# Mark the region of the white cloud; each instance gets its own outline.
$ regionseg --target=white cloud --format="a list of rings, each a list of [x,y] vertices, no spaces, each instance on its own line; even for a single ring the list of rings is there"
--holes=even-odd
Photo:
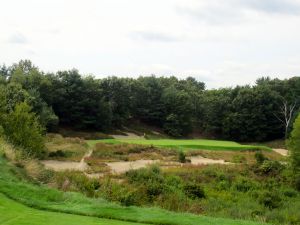
[[[299,75],[300,46],[299,42],[300,34],[300,0],[195,0],[166,0],[162,1],[132,0],[125,1],[121,0],[46,0],[42,1],[34,0],[21,1],[11,0],[2,2],[3,10],[0,15],[1,34],[0,39],[0,51],[5,54],[0,54],[0,63],[10,64],[24,58],[30,59],[43,70],[52,71],[64,69],[77,68],[84,73],[92,73],[98,77],[109,75],[132,76],[137,76],[142,74],[173,75],[180,77],[194,76],[198,79],[206,82],[209,88],[224,86],[253,83],[259,76],[266,75],[283,78]]]

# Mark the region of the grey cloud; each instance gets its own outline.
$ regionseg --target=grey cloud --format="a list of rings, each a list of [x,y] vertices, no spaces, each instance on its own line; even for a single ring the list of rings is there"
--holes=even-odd
[[[137,40],[142,40],[156,42],[173,42],[180,41],[181,39],[177,37],[170,35],[162,33],[157,32],[139,31],[134,31],[136,32],[131,32],[130,35],[131,38]]]
[[[180,14],[186,15],[195,18],[200,21],[206,23],[216,25],[230,23],[237,22],[243,17],[243,13],[241,11],[235,10],[234,10],[226,4],[221,4],[217,5],[206,5],[205,7],[197,8],[178,7],[177,10]]]
[[[242,21],[246,19],[245,12],[249,10],[261,12],[267,14],[297,15],[300,15],[300,2],[296,0],[225,0],[211,0],[200,7],[177,7],[177,12],[181,13],[181,14],[190,16],[202,22],[216,25],[220,24],[233,23],[237,23]]]
[[[288,14],[292,15],[299,14],[300,12],[300,6],[299,1],[285,0],[239,0],[235,0],[238,4],[239,2],[241,6],[248,7],[255,10],[262,11],[266,13],[273,13]]]
[[[26,44],[28,43],[28,39],[21,33],[19,32],[17,32],[13,34],[8,38],[8,42],[14,44]]]

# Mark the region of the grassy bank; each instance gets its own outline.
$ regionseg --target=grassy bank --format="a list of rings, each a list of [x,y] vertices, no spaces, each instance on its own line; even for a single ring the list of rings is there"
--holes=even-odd
[[[121,221],[117,220],[103,219],[92,217],[83,216],[52,212],[44,211],[31,208],[25,206],[19,203],[8,198],[2,194],[0,194],[0,224],[7,225],[23,225],[27,224],[34,225],[71,225],[75,224],[94,225],[108,225],[106,224],[115,225],[141,225],[141,223],[136,223]]]
[[[213,224],[232,225],[257,225],[261,223],[248,221],[217,218],[202,216],[197,216],[192,214],[182,213],[175,213],[156,208],[127,207],[123,207],[117,204],[111,203],[102,199],[96,199],[84,197],[82,194],[67,192],[63,192],[40,185],[27,182],[22,168],[17,167],[8,163],[7,160],[2,157],[3,153],[1,153],[0,162],[0,192],[11,199],[30,207],[41,210],[79,215],[91,216],[101,218],[112,219],[134,223],[177,225],[209,225]],[[70,224],[74,224],[72,221],[77,219],[65,216],[67,220],[70,220]],[[11,211],[5,206],[1,210]],[[16,204],[16,213],[20,205]],[[93,224],[94,219],[90,219],[90,224]],[[42,215],[40,211],[39,212],[35,211],[38,215]],[[64,214],[61,214],[61,221],[63,219]],[[36,224],[44,224],[41,222],[37,221]],[[44,218],[50,215],[46,213]],[[12,203],[10,207],[15,207]],[[6,217],[8,221],[11,217]],[[83,220],[78,217],[78,221]],[[100,219],[98,224],[102,224]],[[34,224],[34,221],[30,222],[30,224]],[[69,223],[60,223],[64,225]],[[7,224],[15,224],[11,223],[7,222]],[[115,223],[119,224],[123,223]]]
[[[224,150],[229,151],[252,150],[265,150],[270,152],[271,148],[265,146],[253,145],[243,145],[236,142],[230,141],[209,140],[203,139],[178,140],[170,139],[144,140],[146,139],[105,139],[103,140],[89,140],[88,143],[91,147],[92,146],[97,143],[101,142],[114,144],[123,143],[135,144],[144,145],[154,145],[152,146],[171,148],[178,149],[186,151],[201,150],[199,149],[210,150]]]

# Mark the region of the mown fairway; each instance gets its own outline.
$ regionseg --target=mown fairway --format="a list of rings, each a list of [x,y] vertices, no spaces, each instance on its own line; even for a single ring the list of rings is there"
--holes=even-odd
[[[25,206],[10,199],[9,199],[0,193],[0,224],[3,225],[77,225],[124,225],[129,225],[131,224],[136,225],[140,225],[140,223],[127,222],[115,220],[105,219],[100,218],[83,216],[60,213],[51,212],[33,209]]]
[[[93,146],[95,144],[99,142],[109,143],[114,144],[123,143],[134,144],[147,145],[151,145],[159,147],[165,147],[179,149],[188,151],[191,150],[270,150],[270,148],[264,146],[244,145],[231,141],[208,140],[204,139],[195,139],[183,140],[167,139],[149,140],[143,139],[106,139],[102,140],[92,140],[88,141],[89,145]]]

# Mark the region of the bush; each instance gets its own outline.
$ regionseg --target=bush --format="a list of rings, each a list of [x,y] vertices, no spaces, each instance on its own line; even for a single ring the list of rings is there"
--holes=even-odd
[[[132,191],[128,191],[130,192],[125,192],[127,193],[122,196],[121,197],[120,201],[121,205],[126,206],[137,205],[138,203],[137,196],[138,196],[136,192]]]
[[[184,191],[187,196],[192,199],[196,199],[205,198],[205,193],[202,187],[198,184],[193,183],[189,183],[184,186]]]
[[[155,165],[152,166],[148,168],[144,168],[137,170],[131,170],[125,173],[130,183],[139,184],[137,185],[142,185],[145,190],[148,199],[152,202],[153,198],[163,193],[166,189],[165,180],[161,172],[159,167]]]
[[[250,190],[255,188],[255,184],[250,180],[245,178],[240,178],[234,183],[234,187],[237,191],[242,192],[248,192]]]
[[[279,193],[275,192],[267,191],[261,193],[258,200],[260,201],[258,202],[268,208],[272,209],[277,208],[282,204],[282,200]]]
[[[45,145],[44,146],[43,128],[41,127],[35,114],[31,112],[31,107],[25,103],[17,104],[12,112],[8,114],[3,126],[4,128],[5,135],[10,142],[18,147],[22,149],[24,156],[35,157],[42,157],[44,153]]]
[[[293,127],[293,131],[291,132],[291,136],[288,142],[288,147],[290,151],[291,159],[292,166],[294,174],[294,184],[298,191],[299,189],[300,191],[300,113],[294,123]]]
[[[95,191],[99,189],[101,185],[100,184],[98,180],[94,179],[90,179],[80,172],[70,171],[65,171],[67,172],[62,172],[56,173],[55,177],[54,178],[59,188],[65,191],[76,191],[81,192],[87,195],[88,196],[92,197],[95,195]]]
[[[292,198],[292,197],[296,197],[298,193],[293,189],[289,188],[282,191],[282,192],[284,196]]]
[[[255,153],[255,157],[257,164],[261,164],[266,160],[268,159],[263,155],[264,154],[260,151],[258,151]]]
[[[275,175],[279,174],[282,170],[284,168],[282,164],[281,165],[278,161],[274,161],[266,160],[268,161],[264,161],[259,168],[262,173],[268,175]]]
[[[234,155],[233,157],[233,161],[232,159],[233,163],[243,163],[247,161],[245,157],[246,156],[240,155]]]
[[[66,157],[66,153],[61,150],[56,150],[58,151],[52,152],[49,153],[49,157],[53,158],[54,157]]]
[[[186,161],[186,157],[183,151],[180,151],[178,154],[178,161],[181,163],[185,163]]]

